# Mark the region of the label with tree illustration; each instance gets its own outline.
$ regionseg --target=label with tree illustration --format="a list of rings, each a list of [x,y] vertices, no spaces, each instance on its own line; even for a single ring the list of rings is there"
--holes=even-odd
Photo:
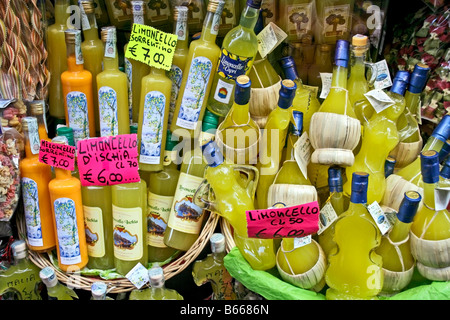
[[[40,146],[40,141],[38,127],[37,118],[31,119],[27,122],[28,126],[28,140],[30,144],[30,149],[32,154],[39,154]]]
[[[120,22],[122,21],[131,20],[133,16],[131,10],[131,6],[128,0],[108,0],[111,4],[112,14],[113,18]]]
[[[220,18],[220,24],[219,26],[220,30],[228,30],[236,26],[237,21],[236,20],[236,14],[235,10],[236,6],[236,1],[238,0],[225,0],[224,9],[223,7],[222,12]]]
[[[196,128],[205,96],[212,69],[212,62],[208,58],[199,56],[193,59],[190,67],[185,89],[182,99],[176,124],[181,127],[194,130]]]
[[[199,234],[201,228],[203,217],[204,217],[202,208],[199,207],[193,203],[193,198],[196,191],[202,182],[204,178],[194,176],[181,172],[179,178],[177,188],[174,196],[174,200],[171,209],[168,225],[171,228],[183,232],[193,234]]]
[[[114,255],[117,259],[128,261],[132,261],[141,259],[143,255],[143,245],[142,230],[143,226],[142,215],[142,209],[138,207],[134,208],[124,208],[113,205],[113,233]]]
[[[147,3],[146,11],[146,15],[149,20],[154,23],[157,22],[167,22],[169,19],[170,13],[171,15],[169,1],[167,0],[148,0]]]
[[[147,226],[147,244],[151,246],[162,248],[168,247],[163,243],[165,230],[166,230],[170,212],[174,197],[172,196],[162,196],[149,192],[148,193],[148,203]]]
[[[84,212],[85,225],[86,241],[88,252],[89,257],[103,257],[105,254],[105,248],[103,226],[103,217],[101,208],[95,207],[83,206]]]
[[[347,5],[342,5],[325,7],[324,10],[323,33],[324,37],[338,37],[343,35],[348,31],[348,27],[350,16],[350,4],[345,4]]]
[[[118,127],[117,104],[117,95],[114,89],[106,86],[102,86],[98,91],[99,106],[100,118],[100,131],[101,137],[118,135]]]
[[[161,148],[163,136],[164,119],[166,98],[160,91],[151,91],[146,94],[144,102],[143,118],[141,138],[140,153],[139,162],[147,164],[160,164],[161,156],[162,151]]]
[[[59,198],[54,201],[54,208],[56,227],[59,250],[61,264],[66,265],[76,264],[81,262],[81,255],[76,212],[75,202],[69,198]]]
[[[78,140],[89,138],[89,128],[88,109],[88,105],[86,96],[83,92],[74,91],[67,93],[66,100],[68,112],[68,117],[69,121],[68,126],[72,128],[73,130],[75,145],[76,145]]]
[[[287,19],[287,30],[288,35],[295,35],[300,36],[310,32],[312,28],[312,19],[313,21],[312,12],[312,6],[313,8],[312,2],[308,3],[298,4],[286,6],[286,12],[285,12]]]
[[[170,105],[168,124],[170,126],[175,111],[176,103],[181,85],[183,74],[183,70],[174,64],[172,64],[171,69],[171,70],[167,72],[169,78],[172,82]]]
[[[24,206],[25,220],[26,224],[27,238],[30,245],[38,247],[43,246],[42,230],[41,223],[39,201],[38,192],[38,188],[37,183],[33,180],[29,178],[23,177],[22,180],[22,191]]]
[[[263,0],[261,6],[261,13],[263,21],[263,25],[265,26],[269,24],[269,22],[271,22],[276,23],[277,15],[277,1],[273,0]]]

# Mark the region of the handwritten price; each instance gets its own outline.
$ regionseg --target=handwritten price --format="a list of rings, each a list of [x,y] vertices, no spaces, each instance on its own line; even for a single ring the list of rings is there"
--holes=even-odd
[[[75,167],[75,154],[76,152],[75,147],[56,143],[49,142],[45,140],[41,140],[39,152],[39,162],[58,168],[72,171]]]

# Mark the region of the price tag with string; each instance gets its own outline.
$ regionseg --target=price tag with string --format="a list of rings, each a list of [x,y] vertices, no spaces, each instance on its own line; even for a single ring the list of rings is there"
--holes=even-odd
[[[307,178],[307,167],[310,162],[312,152],[312,148],[310,140],[308,135],[307,132],[303,132],[303,133],[299,139],[298,139],[294,145],[294,156],[297,163],[301,171],[305,178]]]
[[[148,271],[140,262],[127,273],[126,277],[137,289],[141,288],[149,282],[149,276]]]
[[[367,209],[380,231],[382,235],[385,235],[392,227],[392,225],[390,221],[381,207],[376,200],[371,204],[366,206]]]

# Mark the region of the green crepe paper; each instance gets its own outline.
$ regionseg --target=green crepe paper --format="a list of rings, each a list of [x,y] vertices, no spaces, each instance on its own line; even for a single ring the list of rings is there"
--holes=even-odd
[[[262,296],[268,300],[325,300],[325,295],[296,287],[282,280],[275,275],[278,273],[273,270],[267,271],[254,270],[248,263],[242,255],[237,247],[235,247],[224,257],[224,264],[231,276],[243,284],[248,289]]]
[[[425,285],[420,286],[406,290],[395,295],[387,299],[390,300],[450,300],[450,282],[448,281],[446,282],[432,282],[431,284]]]

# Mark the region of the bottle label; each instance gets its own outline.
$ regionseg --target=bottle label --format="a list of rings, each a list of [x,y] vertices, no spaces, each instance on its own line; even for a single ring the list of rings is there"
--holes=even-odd
[[[188,16],[187,11],[182,12],[181,10],[179,13],[178,19],[176,23],[176,35],[178,36],[178,40],[184,41],[185,39],[186,41],[187,25],[187,18]]]
[[[238,76],[247,74],[251,68],[253,63],[254,57],[243,57],[233,54],[225,49],[223,49],[220,57],[217,71],[220,77],[226,79],[235,81]]]
[[[151,91],[146,94],[144,104],[141,140],[139,162],[146,164],[159,164],[161,160],[161,147],[163,136],[166,98],[160,91]]]
[[[143,255],[143,236],[142,232],[143,228],[142,213],[142,209],[138,207],[134,208],[123,208],[112,205],[113,211],[113,233],[114,255],[117,259],[129,261],[139,260]]]
[[[316,233],[319,235],[330,226],[333,224],[333,223],[338,217],[330,201],[327,201],[325,205],[321,208],[319,218],[319,231]]]
[[[148,225],[147,230],[147,244],[151,246],[162,248],[168,247],[163,243],[164,238],[164,234],[166,229],[169,216],[174,197],[172,196],[162,196],[149,192],[148,193],[148,208],[147,221]]]
[[[152,23],[168,21],[169,15],[171,14],[170,10],[169,1],[165,0],[159,0],[157,1],[146,1],[147,5],[146,9],[147,17]]]
[[[89,138],[89,129],[88,106],[87,99],[85,94],[81,92],[76,91],[72,91],[67,94],[66,99],[68,114],[69,121],[68,126],[73,129],[74,140],[76,145],[78,140]]]
[[[124,56],[124,66],[125,72],[127,76],[128,88],[128,95],[129,111],[129,115],[130,123],[132,120],[132,101],[133,97],[132,90],[132,65],[130,61],[126,58]]]
[[[116,37],[116,33],[115,29],[109,28],[107,31],[107,35],[105,45],[104,56],[110,58],[115,58],[116,56],[116,50],[117,52],[116,45],[117,40]]]
[[[220,12],[223,14],[219,15],[220,22],[219,20],[219,28],[222,29],[230,29],[236,25],[236,15],[235,4],[237,0],[234,1],[230,0],[226,0],[224,6],[224,8]]]
[[[60,262],[65,265],[76,264],[82,262],[77,221],[77,215],[75,203],[72,199],[66,198],[59,198],[54,201],[54,209],[57,235],[60,258]]]
[[[33,246],[39,247],[43,246],[42,229],[41,225],[40,212],[39,202],[38,189],[37,183],[33,180],[29,178],[23,177],[22,180],[22,191],[24,207],[25,218],[26,224],[27,238],[30,245]]]
[[[294,238],[294,246],[293,244],[294,249],[296,249],[304,246],[310,244],[312,240],[312,236],[310,235],[307,236],[298,238]]]
[[[81,22],[82,26],[82,30],[88,30],[90,29],[90,25],[89,20],[85,12],[83,5],[79,5],[80,10]]]
[[[86,244],[87,244],[88,254],[91,257],[103,257],[105,254],[105,247],[103,225],[103,217],[101,208],[95,207],[83,206],[85,222]]]
[[[98,91],[99,106],[100,118],[100,131],[101,137],[118,135],[118,130],[117,99],[117,95],[114,89],[106,86],[102,86]]]
[[[215,100],[222,103],[227,104],[229,103],[232,96],[233,91],[234,87],[234,84],[230,83],[228,83],[220,79],[219,78],[216,88],[215,92],[214,97]]]
[[[81,39],[81,33],[77,33],[75,36],[75,52],[76,64],[79,65],[84,64],[83,53],[82,55],[81,44],[82,40]]]
[[[312,2],[309,3],[286,6],[286,9],[287,31],[289,35],[296,35],[299,37],[311,31],[312,21],[313,20],[312,15],[313,10],[312,9]]]
[[[211,34],[218,35],[219,30],[221,26],[222,21],[223,23],[222,17],[223,9],[224,11],[225,2],[219,2],[218,5],[216,12],[213,17],[212,26],[210,32]]]
[[[175,111],[176,103],[181,85],[183,74],[183,73],[182,69],[177,66],[173,64],[168,74],[169,79],[172,80],[171,98],[170,102],[170,106],[168,124],[170,126]]]
[[[376,200],[372,204],[368,205],[367,204],[367,209],[380,231],[382,235],[384,235],[393,228],[389,220],[381,207]]]
[[[114,1],[108,0],[112,4],[109,8],[111,9],[113,18],[120,22],[128,20],[131,20],[131,18],[135,18],[135,17],[139,15],[134,15],[134,17],[133,16],[131,9],[131,5],[130,5],[129,1],[123,0],[118,0]],[[138,10],[133,10],[136,11]],[[143,15],[142,18],[143,20]]]
[[[263,25],[268,25],[270,21],[271,22],[275,23],[277,18],[277,1],[273,0],[263,0],[261,5],[261,9],[263,12]]]
[[[190,67],[185,89],[181,102],[176,124],[180,127],[187,129],[195,130],[197,125],[200,114],[205,96],[213,65],[209,59],[205,57],[197,57],[193,59]]]
[[[30,145],[30,149],[32,154],[39,154],[40,144],[40,140],[37,121],[28,121],[28,138]]]
[[[193,203],[193,198],[196,191],[202,182],[204,178],[194,176],[181,172],[180,175],[171,210],[168,225],[171,228],[185,233],[196,234],[200,233],[203,217],[204,217],[202,208],[199,207]]]
[[[323,26],[323,33],[324,37],[338,37],[343,36],[344,33],[347,32],[350,15],[350,7],[349,3],[344,5],[324,7]]]

